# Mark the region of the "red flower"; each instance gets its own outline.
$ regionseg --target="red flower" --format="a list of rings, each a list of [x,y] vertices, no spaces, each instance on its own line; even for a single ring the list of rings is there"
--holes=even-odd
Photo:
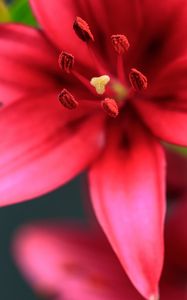
[[[187,145],[186,83],[187,65],[186,12],[187,6],[186,0],[172,0],[156,2],[145,0],[140,6],[139,1],[109,0],[103,2],[99,0],[76,1],[72,0],[37,1],[31,0],[32,7],[44,31],[18,25],[1,25],[0,30],[0,93],[2,102],[0,124],[1,143],[0,176],[1,205],[17,202],[34,197],[51,190],[65,183],[82,170],[89,166],[89,179],[93,204],[98,219],[127,273],[139,291],[148,299],[158,293],[157,288],[163,261],[163,226],[165,210],[165,159],[158,139],[177,144]],[[60,69],[57,62],[60,52]],[[62,106],[57,102],[57,92]]]
[[[22,228],[16,236],[13,249],[15,258],[19,267],[37,295],[41,295],[48,299],[95,300],[101,299],[111,300],[115,299],[120,300],[128,299],[135,300],[139,300],[143,299],[134,288],[125,274],[109,245],[102,234],[93,228],[85,230],[80,226],[65,226],[60,223],[40,223],[30,225]],[[187,211],[187,197],[185,200],[179,203],[177,207],[168,218],[166,224],[166,261],[161,279],[160,292],[161,299],[166,300],[187,300],[186,280],[187,264],[186,250],[187,252],[187,240],[186,231],[187,221],[186,217]]]

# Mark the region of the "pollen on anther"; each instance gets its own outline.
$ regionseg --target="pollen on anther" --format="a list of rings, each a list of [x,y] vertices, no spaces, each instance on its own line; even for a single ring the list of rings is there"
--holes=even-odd
[[[115,100],[110,98],[106,98],[101,102],[101,106],[106,113],[111,117],[116,118],[119,113],[119,109],[117,104]]]
[[[60,67],[64,72],[69,73],[70,73],[74,65],[74,56],[69,53],[68,53],[64,51],[63,50],[59,56],[58,62]]]
[[[68,90],[64,89],[63,89],[59,95],[58,97],[60,102],[65,108],[69,109],[73,109],[77,108],[78,104],[78,103],[73,96]]]
[[[94,41],[94,38],[92,33],[89,27],[89,26],[86,21],[85,21],[81,18],[80,17],[76,17],[75,22],[74,20],[73,28],[75,32],[80,39],[85,42]]]
[[[114,49],[118,54],[122,54],[129,49],[130,45],[128,40],[126,36],[121,34],[115,34],[117,35],[112,35],[111,38],[112,44],[114,48]]]
[[[148,84],[147,77],[141,73],[141,72],[134,68],[132,68],[129,75],[129,79],[132,86],[135,91],[139,91],[144,90],[146,89]]]

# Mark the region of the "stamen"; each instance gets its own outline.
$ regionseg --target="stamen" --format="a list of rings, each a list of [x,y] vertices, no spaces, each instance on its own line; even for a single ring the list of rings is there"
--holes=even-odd
[[[124,70],[124,64],[123,57],[122,55],[118,55],[117,58],[117,75],[119,80],[124,84],[126,83],[126,78]]]
[[[59,97],[58,95],[59,100],[64,107],[68,109],[73,109],[77,108],[78,104],[78,103],[70,92],[65,89],[63,89],[59,95]]]
[[[111,78],[107,75],[103,75],[99,77],[93,77],[90,82],[91,85],[95,87],[97,93],[100,95],[104,94],[105,90],[105,86],[109,83],[110,79]]]
[[[112,35],[111,38],[112,44],[116,52],[120,55],[122,54],[129,49],[130,45],[128,40],[126,36],[121,34],[116,34],[118,35]]]
[[[86,21],[85,21],[81,18],[80,17],[76,17],[75,22],[74,20],[73,28],[75,32],[80,39],[85,42],[94,41],[94,38],[92,33],[89,27],[89,26]]]
[[[106,72],[106,68],[104,66],[103,68],[103,63],[100,58],[98,54],[96,54],[94,50],[93,50],[91,46],[90,48],[90,44],[87,44],[88,49],[90,56],[91,62],[94,66],[94,68],[96,68],[98,72],[98,74],[104,74],[102,73]]]
[[[58,60],[60,68],[67,73],[71,73],[70,72],[72,69],[74,65],[74,56],[64,51],[63,50],[59,56],[59,59]]]
[[[134,68],[132,68],[130,73],[129,75],[129,79],[132,86],[135,91],[139,91],[144,90],[146,89],[148,84],[147,79],[148,78],[141,73],[141,72]]]
[[[101,106],[108,115],[114,118],[116,118],[119,113],[118,105],[117,104],[115,100],[110,98],[106,98],[101,102]]]

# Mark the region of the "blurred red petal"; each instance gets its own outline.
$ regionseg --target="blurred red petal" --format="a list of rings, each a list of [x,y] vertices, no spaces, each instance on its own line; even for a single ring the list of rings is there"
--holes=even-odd
[[[86,230],[76,225],[67,227],[62,224],[39,224],[37,225],[31,225],[24,228],[17,234],[14,244],[14,256],[20,268],[36,292],[45,291],[46,296],[49,290],[66,299],[77,300],[81,299],[96,300],[100,299],[107,300],[123,300],[125,295],[128,299],[139,300],[143,299],[135,290],[126,276],[112,250],[105,239],[104,235],[99,232],[91,230]]]
[[[104,300],[122,300],[126,299],[135,300],[144,300],[134,288],[126,276],[116,257],[101,233],[94,230],[84,228],[78,224],[65,225],[61,223],[38,223],[29,225],[19,229],[15,236],[12,250],[16,262],[37,295],[45,295],[46,299],[51,295],[55,295],[51,298],[57,300],[63,299],[80,300],[84,299],[93,300],[103,299]],[[166,300],[186,300],[186,293],[185,286],[175,280],[170,282],[165,276],[161,283],[161,299]]]

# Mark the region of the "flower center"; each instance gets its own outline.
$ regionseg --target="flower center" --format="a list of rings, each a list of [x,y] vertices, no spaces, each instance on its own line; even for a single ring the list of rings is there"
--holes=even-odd
[[[112,82],[112,89],[114,92],[116,96],[116,98],[115,96],[116,100],[120,102],[121,101],[126,98],[126,97],[128,94],[128,90],[124,85],[117,81],[115,82],[116,81]]]
[[[94,37],[89,26],[86,21],[79,17],[76,17],[73,26],[75,32],[82,42],[86,43],[94,65],[101,76],[97,77],[87,78],[74,68],[74,57],[72,54],[62,51],[59,57],[59,65],[62,71],[68,74],[72,74],[74,76],[93,94],[98,96],[94,102],[97,106],[99,102],[101,108],[111,117],[117,117],[120,109],[127,100],[127,96],[132,95],[137,92],[141,92],[147,88],[147,80],[146,76],[136,69],[132,68],[127,79],[124,69],[124,55],[129,50],[130,46],[129,42],[126,36],[122,34],[111,35],[111,43],[117,55],[116,61],[117,73],[117,79],[109,72],[107,72],[100,61],[100,59],[93,50],[92,45],[94,41]],[[75,99],[75,96],[71,94],[68,90],[64,88],[59,95],[59,100],[64,107],[68,109],[75,109],[85,99]],[[93,99],[91,100],[93,104]]]

